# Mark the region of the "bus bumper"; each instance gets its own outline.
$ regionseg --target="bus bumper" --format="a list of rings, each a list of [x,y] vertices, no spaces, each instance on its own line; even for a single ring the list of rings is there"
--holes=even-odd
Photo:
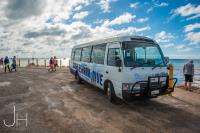
[[[162,77],[150,77],[149,76],[148,81],[139,81],[134,84],[132,88],[133,89],[127,90],[123,90],[122,88],[122,95],[124,99],[132,97],[141,96],[145,97],[152,98],[163,95],[170,94],[173,92],[174,92],[174,88],[177,82],[177,80],[176,78],[170,79],[166,75],[166,81],[161,81]],[[169,80],[173,80],[174,85],[170,87],[168,84],[168,82]],[[165,84],[162,83],[165,82]]]

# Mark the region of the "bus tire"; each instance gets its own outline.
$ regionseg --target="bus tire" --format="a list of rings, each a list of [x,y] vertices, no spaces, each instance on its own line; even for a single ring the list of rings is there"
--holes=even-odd
[[[81,78],[77,72],[75,78],[78,82],[78,84],[81,84],[83,80]]]
[[[107,90],[106,88],[108,98],[110,102],[114,103],[116,101],[116,97],[115,93],[114,88],[111,82],[108,82],[107,85]]]

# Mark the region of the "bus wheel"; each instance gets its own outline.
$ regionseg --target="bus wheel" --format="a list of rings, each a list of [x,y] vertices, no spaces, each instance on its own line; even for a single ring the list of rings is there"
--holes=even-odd
[[[108,82],[107,87],[107,95],[110,102],[114,103],[116,99],[115,92],[114,93],[114,88],[111,82]]]
[[[76,77],[76,78],[79,84],[83,83],[82,82],[82,80],[80,76],[79,75],[78,73]]]

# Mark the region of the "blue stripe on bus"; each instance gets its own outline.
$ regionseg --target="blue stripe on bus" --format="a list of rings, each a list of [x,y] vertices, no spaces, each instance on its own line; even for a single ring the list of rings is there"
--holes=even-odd
[[[87,64],[81,64],[73,63],[73,66],[74,70],[70,70],[72,74],[76,75],[75,74],[75,71],[77,71],[82,74],[92,82],[98,84],[102,86],[103,84],[102,82],[103,74],[97,72],[93,70],[92,72],[87,66]]]

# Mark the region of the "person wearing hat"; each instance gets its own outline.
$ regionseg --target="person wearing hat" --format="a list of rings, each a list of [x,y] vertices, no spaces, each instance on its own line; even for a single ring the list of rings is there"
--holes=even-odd
[[[189,62],[184,65],[183,69],[183,73],[185,77],[185,89],[191,91],[192,91],[191,85],[193,81],[194,71],[194,67],[193,60],[190,60]],[[189,87],[188,85],[189,82]]]

